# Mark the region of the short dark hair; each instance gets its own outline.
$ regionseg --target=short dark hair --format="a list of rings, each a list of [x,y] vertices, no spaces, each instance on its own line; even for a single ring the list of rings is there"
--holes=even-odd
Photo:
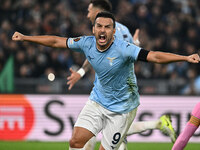
[[[91,0],[90,3],[94,5],[93,6],[104,10],[105,11],[111,12],[112,10],[112,5],[109,0]]]
[[[109,18],[111,18],[113,21],[113,28],[115,28],[115,18],[113,14],[109,12],[100,12],[96,15],[95,20],[96,23],[96,19],[100,17]]]

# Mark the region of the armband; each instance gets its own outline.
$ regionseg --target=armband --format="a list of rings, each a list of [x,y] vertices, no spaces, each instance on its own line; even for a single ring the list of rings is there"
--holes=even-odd
[[[189,121],[189,122],[197,127],[200,125],[200,119],[195,117],[196,116],[191,116],[191,117]]]
[[[79,73],[82,78],[85,74],[85,70],[82,68],[81,68],[76,72]]]
[[[148,50],[142,49],[141,49],[138,55],[138,60],[147,62],[147,56],[149,52]]]

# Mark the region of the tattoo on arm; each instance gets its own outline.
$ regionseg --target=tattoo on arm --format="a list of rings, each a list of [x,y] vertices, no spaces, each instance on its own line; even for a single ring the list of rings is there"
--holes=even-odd
[[[89,71],[90,68],[91,70],[91,65],[87,59],[84,61],[84,63],[82,67],[85,71],[85,72]]]

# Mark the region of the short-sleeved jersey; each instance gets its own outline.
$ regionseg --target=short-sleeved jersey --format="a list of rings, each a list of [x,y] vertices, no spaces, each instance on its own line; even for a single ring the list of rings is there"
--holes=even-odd
[[[94,83],[94,86],[90,94],[90,99],[98,103],[107,109],[111,111],[121,113],[125,113],[129,112],[135,108],[139,106],[139,96],[137,86],[133,84],[135,79],[134,74],[129,72],[133,72],[133,63],[136,61],[141,48],[123,40],[116,38],[110,47],[105,52],[100,52],[96,47],[96,40],[94,36],[84,36],[77,38],[69,38],[67,42],[67,46],[72,50],[84,53],[87,59],[95,70],[96,76]]]
[[[117,22],[116,23],[116,28],[115,37],[121,40],[124,40],[128,42],[133,43],[133,39],[131,34],[128,28],[125,26]]]
[[[128,28],[122,24],[118,22],[116,22],[116,28],[115,37],[121,40],[124,40],[128,42],[133,43],[133,39],[131,34]],[[130,72],[131,75],[132,73],[134,77],[133,84],[135,84],[136,87],[137,85],[137,81],[136,76],[134,72],[134,64],[133,66],[133,71]]]

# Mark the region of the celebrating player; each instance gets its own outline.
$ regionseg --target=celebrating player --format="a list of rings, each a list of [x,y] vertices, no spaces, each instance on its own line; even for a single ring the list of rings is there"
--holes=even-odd
[[[147,121],[133,122],[127,134],[130,135],[143,132],[144,131],[151,129],[158,129],[165,134],[169,135],[171,139],[171,140],[174,144],[176,137],[176,135],[172,126],[170,116],[166,115],[162,115],[158,120],[151,121]],[[90,23],[94,24],[95,18],[98,13],[104,11],[110,12],[112,10],[112,6],[111,3],[107,0],[91,0],[89,5],[88,7],[88,11],[87,18],[92,22]],[[116,28],[115,37],[119,39],[124,40],[128,42],[133,43],[138,46],[140,44],[138,36],[139,36],[139,29],[136,30],[134,35],[133,38],[127,27],[123,25],[118,22],[116,22]],[[85,73],[86,72],[92,67],[86,59],[83,65],[77,72],[73,70],[70,68],[71,75],[67,78],[68,80],[67,84],[69,85],[69,91],[73,87],[75,83],[83,77]],[[85,150],[93,150],[95,146],[96,141],[94,136],[85,146]],[[130,71],[130,74],[133,74],[134,78],[133,83],[136,87],[137,89],[136,78],[134,72],[134,71]],[[120,150],[124,150],[126,147],[126,141],[124,141],[120,147]],[[133,65],[133,70],[134,70],[134,66]]]
[[[182,61],[186,61],[192,63],[199,63],[200,59],[198,54],[193,54],[188,56],[184,56],[175,54],[156,51],[149,51],[125,41],[114,37],[115,31],[115,18],[111,13],[105,12],[99,12],[96,17],[93,28],[93,32],[94,36],[84,36],[76,38],[67,38],[55,36],[27,36],[17,32],[14,33],[12,39],[16,41],[26,41],[33,42],[47,46],[63,48],[68,48],[75,51],[84,53],[89,62],[95,71],[96,79],[94,82],[94,86],[92,90],[88,101],[79,115],[74,127],[71,139],[70,140],[70,150],[82,150],[88,140],[102,131],[103,136],[101,141],[100,150],[109,150],[118,149],[125,137],[129,128],[135,117],[137,109],[139,105],[139,94],[137,88],[133,83],[134,77],[129,71],[133,71],[133,63],[137,61],[143,61],[157,63],[166,63]]]

